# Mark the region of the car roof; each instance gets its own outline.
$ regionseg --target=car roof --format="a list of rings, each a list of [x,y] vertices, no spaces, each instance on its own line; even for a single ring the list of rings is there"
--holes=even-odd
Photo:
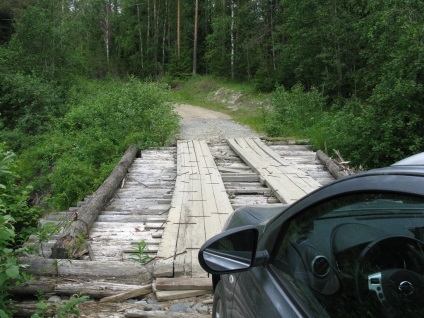
[[[397,174],[397,175],[401,174],[406,175],[415,175],[420,176],[424,175],[424,152],[422,152],[399,161],[388,167],[374,169],[353,175],[352,174],[353,179],[356,176],[360,177],[366,175]]]
[[[424,167],[424,152],[422,152],[411,156],[399,161],[392,165],[393,166],[420,166]]]

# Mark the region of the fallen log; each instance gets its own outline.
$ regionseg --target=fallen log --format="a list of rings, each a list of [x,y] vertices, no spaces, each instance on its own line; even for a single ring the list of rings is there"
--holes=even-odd
[[[179,278],[156,278],[156,289],[160,291],[173,291],[194,290],[206,290],[213,291],[212,282],[212,278],[191,278],[181,277]]]
[[[10,291],[11,294],[16,295],[35,295],[41,292],[45,294],[67,295],[67,296],[76,294],[88,296],[92,299],[99,299],[120,294],[131,292],[144,288],[144,285],[125,284],[109,282],[102,280],[83,280],[69,279],[45,277],[39,277],[35,280],[32,280],[18,286],[14,286]]]
[[[30,257],[21,257],[18,262],[27,266],[22,270],[30,274],[38,276],[44,276],[70,278],[77,280],[97,279],[102,279],[114,282],[129,282],[133,284],[142,284],[153,279],[152,266],[139,264],[134,262],[110,261],[89,261],[62,259],[53,260],[35,256]]]
[[[207,290],[191,290],[171,291],[161,291],[157,290],[155,294],[156,294],[158,301],[162,301],[173,300],[182,299],[192,297],[201,296],[206,295],[211,293],[213,291]]]
[[[132,318],[147,318],[154,317],[175,318],[196,318],[209,317],[206,315],[191,313],[174,312],[158,311],[146,311],[138,309],[127,309],[125,312],[125,317]]]
[[[134,159],[137,152],[137,147],[134,145],[129,147],[120,161],[109,176],[94,194],[89,199],[87,203],[80,207],[76,213],[73,221],[68,224],[63,233],[52,247],[52,253],[51,258],[66,259],[74,259],[76,255],[81,255],[82,251],[87,249],[87,245],[78,243],[81,237],[85,238],[91,226],[99,214],[110,200],[118,187],[119,187]]]
[[[135,298],[141,296],[143,296],[152,292],[153,291],[152,286],[150,283],[149,285],[141,286],[140,288],[136,288],[130,291],[106,297],[100,299],[100,302],[119,302],[130,299],[131,298]]]
[[[349,173],[341,169],[337,164],[333,162],[333,160],[326,155],[323,151],[319,150],[316,153],[316,154],[319,160],[323,163],[334,178],[339,179],[348,175],[349,175]]]

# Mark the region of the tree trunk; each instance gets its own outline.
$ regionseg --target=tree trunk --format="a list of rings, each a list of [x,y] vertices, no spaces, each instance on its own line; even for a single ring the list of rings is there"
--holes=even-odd
[[[158,74],[158,42],[159,32],[158,28],[159,24],[158,19],[158,15],[157,0],[154,0],[153,7],[153,12],[154,32],[154,77],[157,78]]]
[[[196,75],[197,71],[197,52],[198,32],[198,10],[199,4],[198,0],[196,0],[195,3],[195,8],[194,27],[194,34],[193,53],[193,75]]]
[[[137,10],[137,16],[138,22],[137,20],[138,26],[139,45],[140,47],[140,60],[141,70],[142,74],[144,74],[144,70],[143,55],[143,48],[142,37],[141,26],[140,11],[139,4],[136,4]]]
[[[65,231],[52,247],[52,258],[67,259],[75,258],[84,247],[83,244],[78,243],[80,237],[86,237],[91,226],[94,222],[99,214],[110,200],[121,183],[133,161],[136,155],[137,147],[134,145],[127,149],[125,154],[109,176],[89,200],[89,201],[78,210],[74,219],[64,230]]]
[[[106,5],[106,9],[104,25],[104,38],[106,49],[107,62],[109,63],[110,61],[110,23],[109,19],[110,13],[110,5],[109,0],[108,3]]]
[[[231,5],[230,3],[231,9],[231,28],[230,32],[231,42],[231,76],[232,80],[234,80],[235,74],[235,49],[235,38],[234,34],[235,30],[235,25],[234,18],[235,20],[234,6],[235,8],[234,0],[231,0]]]
[[[181,0],[178,0],[177,15],[177,53],[178,59],[180,56],[181,41],[180,38],[180,32],[181,24],[180,26],[181,20],[180,22],[181,14]]]

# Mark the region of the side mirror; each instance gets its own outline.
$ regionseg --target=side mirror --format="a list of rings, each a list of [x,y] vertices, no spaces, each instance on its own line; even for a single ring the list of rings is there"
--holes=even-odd
[[[258,230],[253,226],[243,226],[223,232],[215,236],[204,243],[199,252],[199,262],[203,269],[209,273],[214,274],[225,274],[235,272],[248,270],[252,267],[255,261],[258,238]]]

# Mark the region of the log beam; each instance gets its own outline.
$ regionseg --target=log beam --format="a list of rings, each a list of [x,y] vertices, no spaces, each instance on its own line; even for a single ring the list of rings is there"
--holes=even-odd
[[[120,161],[109,176],[99,188],[92,196],[87,203],[80,207],[73,221],[68,224],[63,233],[52,247],[52,253],[51,258],[66,259],[75,259],[83,250],[87,248],[84,244],[78,244],[79,237],[84,237],[85,238],[91,226],[99,214],[110,200],[124,178],[136,155],[137,151],[137,147],[134,145],[129,147]]]
[[[318,150],[316,153],[318,159],[326,166],[328,170],[334,178],[339,179],[348,175],[349,173],[341,169],[339,165],[338,165],[322,151]]]

